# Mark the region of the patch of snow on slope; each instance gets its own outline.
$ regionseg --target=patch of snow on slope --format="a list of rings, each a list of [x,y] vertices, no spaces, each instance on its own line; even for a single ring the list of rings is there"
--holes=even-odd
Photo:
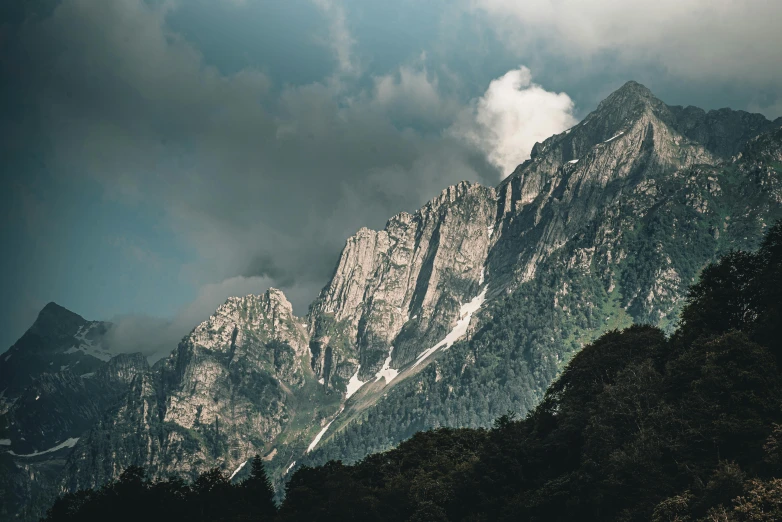
[[[397,376],[399,372],[397,370],[390,367],[391,361],[391,355],[393,351],[393,347],[392,346],[388,356],[384,362],[382,369],[377,372],[375,382],[379,381],[383,377],[387,385]]]
[[[230,476],[228,480],[232,480],[237,473],[246,465],[247,461],[246,459],[245,461],[240,464],[233,472]]]
[[[4,361],[8,361],[11,357],[14,354],[10,353],[5,357]]]
[[[413,365],[415,367],[429,356],[440,348],[448,349],[455,342],[465,335],[472,316],[482,305],[485,300],[485,295],[488,287],[484,287],[480,294],[474,298],[468,303],[462,305],[460,309],[460,318],[457,322],[456,326],[446,336],[442,341],[430,348],[420,354]]]
[[[285,472],[286,475],[295,465],[296,463],[296,461],[293,461],[288,467]]]
[[[622,131],[620,132],[611,138],[603,142],[604,143],[608,143],[612,141],[625,133]]]
[[[481,269],[481,271],[479,279],[479,285],[482,285],[484,281],[485,271],[485,267]]]
[[[488,236],[491,238],[493,234],[495,228],[493,224],[487,228]]]
[[[9,455],[10,454],[17,457],[33,457],[57,451],[61,449],[68,448],[72,448],[78,442],[79,438],[70,438],[54,447],[48,449],[40,452],[35,452],[31,454],[16,455],[13,451],[9,451]]]
[[[0,439],[0,446],[10,446],[11,444],[11,440],[9,439]]]
[[[359,380],[358,375],[360,368],[360,364],[357,369],[355,374],[352,376],[347,385],[346,391],[346,395],[345,399],[347,399],[351,396],[362,387],[366,383]]]
[[[321,384],[325,384],[325,382],[324,378],[320,378],[319,380],[318,378],[318,382]]]
[[[66,354],[70,354],[81,351],[105,362],[111,359],[111,354],[101,350],[99,346],[94,345],[93,340],[86,337],[86,336],[95,326],[93,323],[85,326],[81,326],[73,338],[80,344],[73,346],[64,352]]]
[[[310,445],[305,453],[311,452],[317,445],[330,426],[339,415],[344,409],[344,407],[338,411],[334,418],[330,421],[326,425],[316,436]]]
[[[574,164],[578,163],[579,160],[577,159],[572,160],[568,161],[569,164]]]

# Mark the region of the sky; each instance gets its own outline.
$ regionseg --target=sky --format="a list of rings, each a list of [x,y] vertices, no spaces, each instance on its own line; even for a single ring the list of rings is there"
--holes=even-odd
[[[52,300],[90,319],[113,320],[115,349],[164,353],[227,298],[281,287],[300,316],[332,274],[345,240],[363,226],[379,230],[394,213],[415,210],[448,186],[464,179],[494,186],[528,156],[533,144],[578,122],[611,92],[630,79],[641,82],[668,104],[749,110],[774,118],[782,115],[782,35],[782,2],[771,0],[529,0],[284,0],[7,0],[0,8],[0,175],[2,179],[0,237],[0,351],[11,345],[29,327],[44,304]]]

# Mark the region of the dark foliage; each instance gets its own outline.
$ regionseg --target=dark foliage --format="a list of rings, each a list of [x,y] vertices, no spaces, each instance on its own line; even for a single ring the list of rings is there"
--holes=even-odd
[[[234,484],[217,468],[204,472],[190,486],[180,479],[173,477],[163,481],[151,481],[146,479],[144,470],[139,467],[128,467],[117,481],[110,483],[96,491],[84,490],[71,493],[57,499],[43,520],[51,522],[90,522],[94,521],[133,522],[174,522],[178,521],[199,522],[234,522],[275,520],[277,508],[273,500],[274,493],[260,457],[253,458],[251,476],[242,483]]]
[[[203,474],[191,487],[174,480],[150,484],[136,467],[127,470],[120,480],[96,492],[77,492],[58,500],[49,512],[48,521],[107,519],[238,520],[323,521],[381,520],[392,521],[559,521],[574,520],[655,521],[782,521],[782,316],[782,222],[770,229],[758,253],[732,252],[705,269],[700,282],[692,287],[678,330],[669,339],[655,326],[637,326],[607,333],[578,353],[535,409],[521,421],[510,414],[501,416],[491,429],[440,429],[419,433],[389,452],[372,454],[351,467],[334,460],[322,466],[299,468],[287,484],[285,501],[276,515],[253,501],[269,506],[272,492],[259,459],[253,463],[253,477],[240,486],[232,486],[217,470]]]

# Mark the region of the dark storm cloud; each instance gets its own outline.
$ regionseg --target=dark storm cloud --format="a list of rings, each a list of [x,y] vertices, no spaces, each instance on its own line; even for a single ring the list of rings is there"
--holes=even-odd
[[[494,185],[510,167],[527,156],[532,143],[569,125],[629,78],[646,83],[667,102],[761,110],[772,117],[781,113],[778,21],[781,3],[751,0],[743,12],[739,3],[665,0],[653,3],[561,0],[522,3],[502,0],[419,1],[381,2],[321,0],[286,2],[283,25],[263,27],[265,4],[256,0],[98,2],[91,0],[24,2],[28,12],[0,30],[3,105],[8,116],[0,121],[2,168],[16,178],[4,207],[14,230],[58,230],[50,226],[67,201],[41,205],[57,198],[50,187],[100,185],[103,199],[121,206],[153,209],[158,224],[189,247],[178,278],[187,281],[198,296],[169,322],[134,316],[120,318],[115,341],[123,347],[139,344],[134,332],[144,332],[147,346],[169,346],[230,295],[262,292],[270,285],[282,287],[300,314],[330,276],[346,238],[362,226],[381,228],[394,213],[413,210],[451,184],[466,179]],[[36,257],[16,263],[13,269],[45,274],[58,263],[62,241],[49,243],[30,231]],[[172,267],[170,252],[143,251],[130,239],[113,242],[141,265]],[[24,302],[26,329],[37,305]],[[11,296],[6,307],[15,313],[21,300]],[[57,182],[35,178],[42,169]],[[89,293],[95,281],[84,281],[83,293]]]
[[[81,175],[99,181],[110,196],[126,201],[153,201],[165,209],[167,224],[190,241],[198,255],[185,269],[196,284],[237,276],[264,276],[280,287],[308,287],[296,304],[300,311],[331,272],[343,241],[363,225],[378,227],[400,210],[413,210],[448,185],[463,179],[496,181],[497,172],[476,154],[442,133],[415,131],[413,125],[434,122],[434,129],[456,116],[459,105],[438,93],[437,80],[420,62],[374,79],[370,88],[356,90],[351,83],[359,66],[351,62],[351,45],[339,3],[317,2],[333,20],[330,27],[339,66],[333,76],[309,85],[280,87],[270,94],[271,80],[251,67],[228,76],[205,64],[196,48],[166,27],[166,16],[174,4],[137,1],[97,3],[85,0],[65,0],[44,20],[26,25],[20,35],[25,61],[31,66],[20,80],[31,86],[58,175],[77,181]]]

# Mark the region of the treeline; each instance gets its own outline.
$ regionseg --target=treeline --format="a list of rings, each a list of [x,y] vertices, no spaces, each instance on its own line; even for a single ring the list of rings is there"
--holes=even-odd
[[[191,485],[176,477],[160,481],[151,481],[145,475],[144,469],[140,467],[128,467],[118,479],[96,490],[82,490],[64,495],[56,500],[43,520],[53,522],[172,522],[180,521],[197,522],[213,522],[268,521],[275,520],[277,512],[272,485],[267,475],[261,457],[257,456],[252,460],[250,477],[238,484],[232,483],[227,475],[217,468],[204,472]]]
[[[148,491],[150,509],[160,509],[164,520],[261,520],[272,515],[278,521],[382,520],[387,521],[607,521],[782,521],[782,263],[782,223],[775,224],[756,253],[732,252],[705,269],[689,293],[677,331],[670,337],[654,326],[638,326],[605,334],[578,353],[547,392],[541,403],[522,421],[506,415],[499,418],[492,429],[442,429],[419,433],[392,451],[370,455],[351,467],[334,460],[323,466],[299,468],[286,485],[285,499],[275,516],[247,503],[258,486],[224,485],[210,498],[212,488],[173,481],[152,484],[136,478],[132,495],[123,493],[128,477],[97,492],[79,492],[60,499],[46,518],[51,521],[121,518],[135,508],[138,491]],[[145,510],[133,520],[158,517]]]

